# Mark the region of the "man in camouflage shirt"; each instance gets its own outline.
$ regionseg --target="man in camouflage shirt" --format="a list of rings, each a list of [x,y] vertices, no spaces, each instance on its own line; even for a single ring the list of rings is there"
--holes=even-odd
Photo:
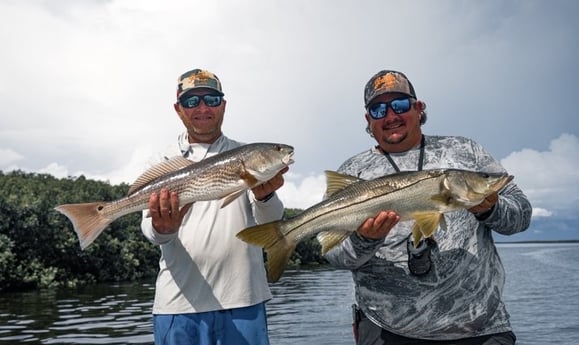
[[[410,235],[413,221],[399,222],[399,216],[391,210],[385,210],[364,222],[346,241],[326,254],[331,265],[352,271],[358,308],[358,344],[515,344],[515,338],[502,297],[505,272],[493,240],[492,230],[505,236],[526,230],[530,224],[532,209],[529,201],[515,183],[511,182],[503,190],[488,197],[481,204],[469,209],[444,214],[446,227],[440,227],[432,237],[413,245]],[[340,166],[339,172],[365,179],[372,179],[402,171],[450,168],[489,172],[505,172],[504,168],[479,144],[465,137],[423,135],[421,127],[426,121],[426,103],[417,99],[414,88],[404,74],[396,71],[384,70],[374,75],[366,85],[364,94],[366,111],[367,131],[376,141],[378,145],[347,160]]]

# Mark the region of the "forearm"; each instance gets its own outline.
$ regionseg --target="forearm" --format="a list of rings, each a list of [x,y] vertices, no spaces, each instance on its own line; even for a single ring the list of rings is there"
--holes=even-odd
[[[522,191],[514,184],[509,184],[499,194],[499,198],[492,211],[485,220],[479,220],[488,227],[503,235],[511,235],[526,230],[530,224],[532,212],[532,207],[529,201]]]
[[[355,232],[340,244],[328,252],[325,257],[331,265],[337,268],[352,270],[357,269],[368,261],[384,243],[384,239],[369,239],[361,236],[356,232]]]
[[[284,207],[282,202],[275,192],[268,200],[262,201],[256,200],[252,192],[250,197],[252,209],[255,218],[256,224],[262,224],[281,219],[283,217]]]

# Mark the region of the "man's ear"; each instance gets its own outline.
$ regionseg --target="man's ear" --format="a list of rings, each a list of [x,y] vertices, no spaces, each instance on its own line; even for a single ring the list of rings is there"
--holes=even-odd
[[[368,113],[367,111],[365,114],[365,118],[367,122],[366,131],[366,132],[372,136],[372,132],[370,127],[371,125],[371,118]]]
[[[418,100],[415,102],[415,106],[418,111],[421,112],[425,110],[425,103],[420,100]]]

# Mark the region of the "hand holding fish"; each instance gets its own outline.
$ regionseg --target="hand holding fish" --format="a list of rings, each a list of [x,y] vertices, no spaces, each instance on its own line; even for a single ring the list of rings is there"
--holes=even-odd
[[[149,212],[151,216],[153,228],[159,233],[166,234],[175,233],[179,228],[185,215],[191,207],[192,203],[185,205],[179,210],[179,197],[177,192],[170,192],[166,189],[161,189],[160,193],[153,192],[150,197],[148,202]]]
[[[266,182],[251,189],[254,195],[257,200],[263,200],[269,195],[274,192],[278,189],[283,186],[284,182],[283,174],[285,174],[289,169],[289,167],[285,167],[285,168],[278,172],[273,178]]]
[[[494,192],[486,197],[481,203],[473,207],[468,209],[471,213],[477,214],[481,214],[491,210],[497,202],[498,200],[498,192]]]
[[[371,239],[376,239],[376,240],[385,238],[393,227],[399,222],[400,216],[396,212],[392,211],[380,211],[375,217],[369,218],[365,221],[360,226],[357,230],[360,235],[366,238]]]

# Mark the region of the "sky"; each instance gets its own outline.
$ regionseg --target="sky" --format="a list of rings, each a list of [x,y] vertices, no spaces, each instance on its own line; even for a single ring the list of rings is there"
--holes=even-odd
[[[557,230],[558,239],[579,238],[579,114],[573,102],[579,97],[577,82],[579,75],[579,2],[574,0],[404,1],[317,0],[163,1],[145,0],[0,0],[0,170],[48,173],[57,177],[80,176],[117,183],[132,183],[148,165],[152,156],[175,141],[183,126],[173,109],[177,76],[197,67],[213,71],[222,80],[227,106],[223,129],[226,136],[244,142],[279,142],[295,146],[295,160],[278,195],[288,208],[306,208],[320,201],[325,188],[324,170],[335,170],[346,159],[376,144],[364,130],[363,87],[371,76],[382,69],[402,70],[414,84],[418,98],[426,102],[429,118],[422,131],[426,134],[469,136],[484,146],[514,177],[534,206],[532,233],[538,236]]]

